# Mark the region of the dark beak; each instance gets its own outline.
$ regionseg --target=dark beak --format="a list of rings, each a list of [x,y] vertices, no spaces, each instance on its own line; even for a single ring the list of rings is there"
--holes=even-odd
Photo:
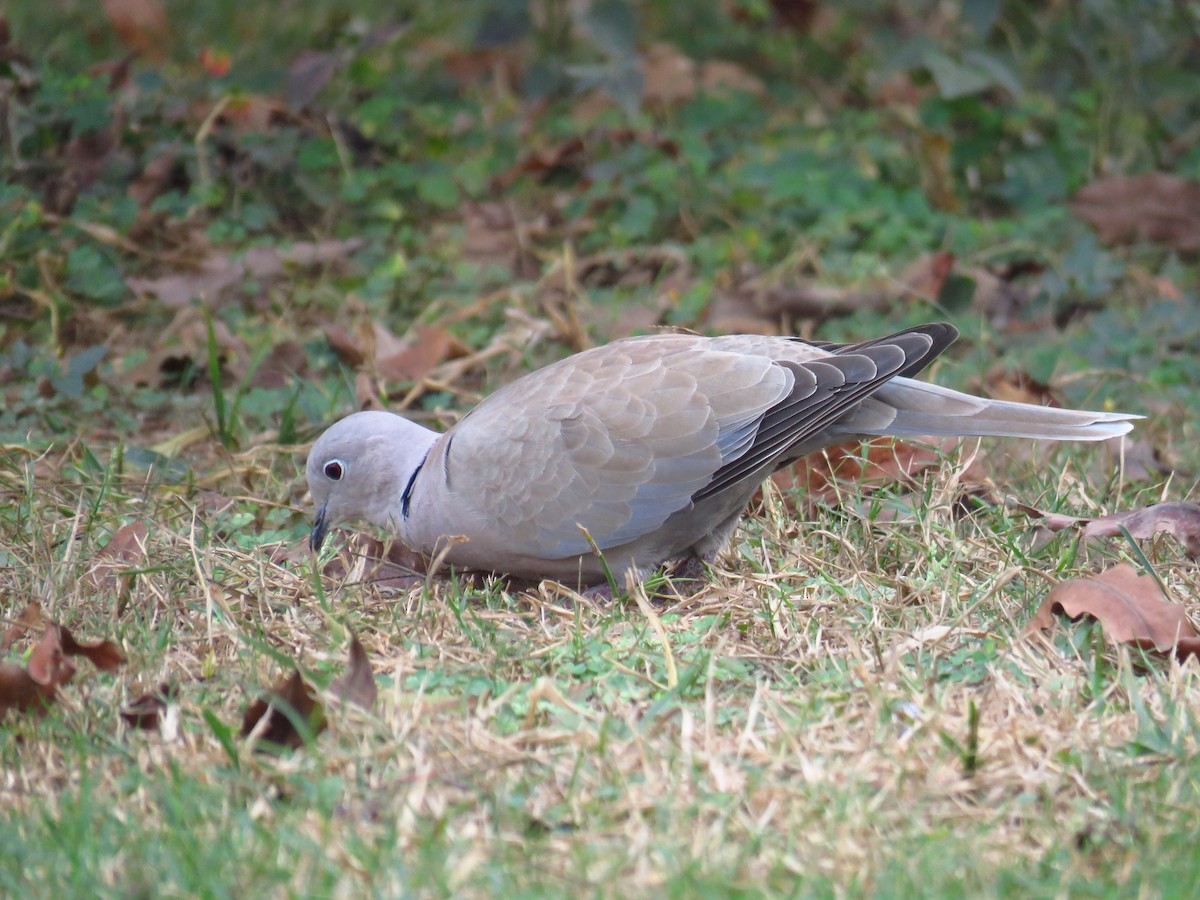
[[[327,504],[323,504],[317,511],[316,516],[310,536],[310,550],[314,553],[319,551],[324,541],[328,530],[327,511]]]

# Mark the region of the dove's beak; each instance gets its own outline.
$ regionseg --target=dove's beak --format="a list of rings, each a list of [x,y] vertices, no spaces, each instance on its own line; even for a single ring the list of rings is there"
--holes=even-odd
[[[323,543],[328,530],[327,509],[327,504],[322,504],[318,509],[310,536],[310,549],[314,553],[319,551]]]

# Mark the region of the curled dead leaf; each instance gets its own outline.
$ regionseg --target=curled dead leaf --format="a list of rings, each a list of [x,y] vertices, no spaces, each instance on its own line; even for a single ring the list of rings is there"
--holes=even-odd
[[[1130,563],[1120,563],[1097,576],[1070,579],[1055,586],[1049,593],[1027,628],[1027,634],[1052,627],[1057,613],[1065,614],[1073,621],[1085,615],[1097,619],[1109,640],[1163,653],[1173,653],[1181,659],[1200,653],[1200,637],[1192,626],[1182,605],[1167,601],[1158,582],[1150,575],[1139,575]]]
[[[1161,531],[1173,536],[1192,558],[1200,557],[1200,504],[1179,501],[1156,504],[1140,509],[1122,512],[1095,519],[1087,523],[1083,531],[1084,537],[1108,537],[1120,535],[1123,526],[1135,540],[1148,540]]]
[[[368,711],[375,705],[377,697],[377,687],[370,661],[365,649],[355,634],[351,633],[351,642],[347,667],[346,671],[333,682],[330,688],[331,694],[340,701],[356,705]]]
[[[163,5],[157,0],[103,0],[103,8],[110,25],[120,41],[134,53],[145,55],[156,61],[165,59],[165,50],[170,35],[168,21]]]
[[[418,381],[428,375],[433,368],[445,361],[466,356],[470,349],[460,340],[445,329],[438,326],[423,326],[416,329],[413,339],[399,351],[377,359],[377,373],[386,380],[401,381]]]
[[[44,714],[56,696],[56,686],[40,684],[23,668],[13,663],[0,662],[0,719],[10,710],[17,712],[32,712],[38,715]]]
[[[319,735],[328,726],[326,715],[315,690],[305,680],[298,669],[279,680],[271,691],[251,704],[244,713],[241,731],[243,738],[255,732],[259,740],[258,748],[266,750],[295,749]],[[351,643],[346,671],[330,684],[329,693],[336,701],[354,704],[368,710],[372,708],[377,698],[377,688],[368,655],[358,638],[351,632]]]
[[[397,542],[384,542],[356,533],[324,567],[323,572],[325,576],[337,579],[352,579],[360,583],[368,583],[383,590],[407,590],[425,584],[428,562],[426,558]]]
[[[258,748],[265,750],[296,749],[319,734],[326,726],[324,712],[317,699],[315,691],[304,679],[299,671],[295,670],[276,684],[269,693],[258,699],[248,707],[243,716],[241,734],[244,738],[256,730],[258,735]]]
[[[6,651],[13,645],[15,641],[28,631],[41,630],[45,625],[45,620],[39,603],[35,601],[26,606],[17,618],[5,632],[0,642],[0,652]]]
[[[96,555],[94,563],[82,582],[96,592],[118,591],[122,595],[127,594],[132,586],[133,577],[128,570],[138,568],[147,558],[146,544],[148,528],[145,522],[137,520],[120,527],[110,541]]]
[[[984,379],[984,388],[989,395],[997,400],[1060,408],[1062,404],[1050,386],[1035,379],[1026,372],[1019,370],[1010,370],[1002,366],[996,366],[989,370]]]
[[[271,389],[278,389],[287,387],[306,377],[307,373],[307,354],[302,345],[295,341],[284,341],[274,345],[256,368],[250,378],[250,386]]]
[[[911,481],[920,472],[940,465],[946,454],[957,446],[958,439],[929,437],[906,441],[879,439],[864,444],[858,441],[832,445],[819,454],[812,454],[771,475],[774,483],[786,492],[797,490],[808,500],[832,501],[838,497],[847,483],[853,483],[855,491],[876,488],[899,482]]]
[[[1102,242],[1112,244],[1126,243],[1139,239],[1160,243],[1182,252],[1200,251],[1200,181],[1155,172],[1137,176],[1113,176],[1096,181],[1077,192],[1068,204],[1074,213],[1095,227]]]
[[[186,307],[197,299],[209,306],[219,306],[227,292],[249,278],[265,280],[284,276],[288,268],[338,264],[346,259],[364,243],[361,239],[317,241],[299,241],[285,247],[256,247],[248,251],[239,259],[223,254],[209,256],[199,261],[193,269],[187,272],[167,274],[157,278],[128,278],[125,283],[137,294],[157,297],[167,307],[176,309]]]
[[[1086,538],[1119,537],[1124,527],[1135,540],[1149,540],[1160,532],[1169,534],[1177,540],[1191,557],[1200,558],[1200,504],[1183,501],[1175,501],[1158,504],[1090,519],[1043,511],[1023,503],[1014,504],[1015,509],[1039,521],[1040,526],[1050,531],[1055,532],[1082,525],[1082,535]]]
[[[1039,521],[1039,526],[1051,532],[1058,532],[1079,525],[1088,521],[1087,519],[1054,512],[1044,511],[1025,503],[1015,502],[1011,508]]]
[[[145,730],[157,730],[167,710],[168,702],[174,698],[175,694],[174,688],[168,682],[163,682],[154,691],[141,695],[122,708],[119,715],[124,721],[133,727]]]
[[[102,640],[91,643],[80,643],[76,640],[68,629],[62,626],[57,626],[60,632],[60,639],[63,653],[69,656],[83,656],[99,669],[108,672],[114,671],[126,662],[126,657],[114,642],[106,640]]]

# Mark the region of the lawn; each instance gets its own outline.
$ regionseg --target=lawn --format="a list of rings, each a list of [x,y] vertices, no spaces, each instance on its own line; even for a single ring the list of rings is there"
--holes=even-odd
[[[1194,10],[1166,2],[831,4],[754,0],[694,5],[632,0],[263,4],[60,0],[8,9],[0,35],[0,547],[0,721],[0,894],[39,896],[1195,896],[1199,891],[1200,671],[1194,658],[1114,639],[1110,622],[1058,616],[1048,631],[1028,627],[1052,587],[1130,562],[1198,622],[1195,524],[1084,536],[1080,521],[1192,497],[1200,462],[1200,307],[1195,278],[1200,229],[1200,74]],[[388,408],[442,429],[518,374],[606,340],[667,327],[855,340],[938,319],[955,323],[962,338],[923,378],[1002,398],[1144,414],[1123,445],[1044,446],[998,440],[841,447],[770,482],[705,584],[680,590],[662,578],[602,600],[548,582],[520,589],[499,579],[413,571],[383,534],[342,529],[312,558],[304,457],[323,427],[356,408]],[[15,625],[33,604],[98,658],[53,658],[47,684],[44,628]],[[297,671],[305,686],[253,728],[245,712]],[[19,705],[6,694],[23,677],[42,701]]]

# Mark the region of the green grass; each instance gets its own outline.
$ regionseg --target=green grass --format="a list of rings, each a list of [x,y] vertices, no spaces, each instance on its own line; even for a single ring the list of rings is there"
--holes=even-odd
[[[885,3],[827,10],[809,35],[772,26],[767,3],[738,3],[738,18],[710,10],[682,29],[675,3],[595,3],[591,19],[541,22],[472,72],[473,35],[496,36],[498,3],[479,1],[444,10],[423,2],[404,8],[405,31],[367,47],[362,35],[401,14],[296,4],[277,11],[172,4],[166,61],[136,60],[122,92],[85,72],[123,49],[101,21],[81,28],[79,4],[9,14],[12,43],[30,62],[0,65],[0,79],[16,80],[0,198],[0,615],[12,619],[32,600],[81,639],[112,638],[130,659],[115,675],[81,667],[45,718],[9,713],[0,723],[0,893],[78,896],[701,896],[1193,896],[1197,890],[1197,669],[1107,645],[1098,627],[1062,625],[1046,642],[1022,636],[1049,583],[1139,556],[1120,540],[1084,545],[1070,532],[1043,541],[1030,520],[998,504],[961,516],[959,482],[991,478],[995,495],[1081,516],[1189,497],[1197,466],[1195,261],[1150,244],[1104,248],[1061,201],[1106,169],[1196,175],[1195,72],[1176,5],[1115,3],[1029,12],[1005,6],[990,25],[930,12],[928,23],[899,22]],[[701,591],[652,605],[438,578],[410,590],[315,574],[303,547],[310,519],[301,463],[321,426],[369,399],[445,426],[490,390],[575,348],[664,323],[706,331],[752,276],[790,291],[895,298],[884,306],[848,304],[817,320],[736,309],[740,320],[841,341],[945,317],[964,333],[931,377],[976,390],[996,365],[1048,383],[1067,403],[1147,413],[1134,435],[1172,476],[1119,468],[1100,450],[994,441],[949,455],[910,486],[843,485],[835,503],[766,492]],[[380,694],[373,710],[330,710],[331,728],[295,753],[262,754],[239,736],[242,712],[295,664],[322,690],[344,669],[351,629],[369,650]],[[333,262],[240,279],[219,295],[177,309],[130,289],[126,278],[191,277],[196,259],[351,238],[363,243]],[[733,60],[763,90],[639,104],[619,75],[636,61],[625,30],[632,8],[637,48],[672,39],[695,60]],[[335,325],[356,339],[373,322],[403,336],[414,323],[448,327],[473,354],[407,383],[341,360],[325,335]],[[305,112],[279,112],[262,131],[206,116],[223,98],[280,97],[300,48],[334,52],[337,70]],[[88,577],[119,527],[140,520],[149,530],[127,588]],[[1166,537],[1140,548],[1178,599],[1195,597],[1194,563]],[[958,281],[934,295],[897,284],[915,258],[952,250]],[[166,680],[177,693],[157,732],[130,729],[119,709]],[[79,141],[117,121],[114,147],[82,188]],[[986,53],[999,80],[958,96],[965,75],[934,53],[966,65]],[[140,208],[129,187],[165,155],[172,174]],[[982,266],[1002,276],[1009,306],[981,305]],[[205,46],[232,53],[230,74],[207,75],[194,60]],[[272,358],[304,362],[280,384],[255,379]],[[941,134],[953,208],[931,187]],[[891,78],[906,79],[915,101],[882,99]],[[601,104],[588,78],[616,97]]]

